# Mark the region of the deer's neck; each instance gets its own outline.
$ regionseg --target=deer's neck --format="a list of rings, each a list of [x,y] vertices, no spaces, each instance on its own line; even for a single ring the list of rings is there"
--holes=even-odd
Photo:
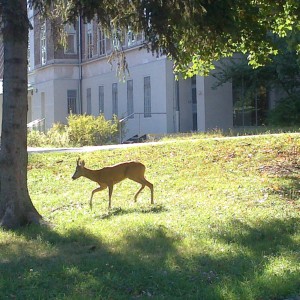
[[[85,168],[83,174],[83,176],[93,181],[97,182],[99,178],[99,170],[92,170]]]

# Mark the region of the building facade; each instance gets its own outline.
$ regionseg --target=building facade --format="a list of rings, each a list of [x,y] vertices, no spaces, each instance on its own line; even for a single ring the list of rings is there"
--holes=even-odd
[[[233,80],[233,84],[227,83],[218,88],[214,88],[216,81],[214,76],[203,77],[197,76],[187,79],[180,78],[176,81],[173,72],[173,63],[166,56],[156,57],[141,48],[143,41],[143,34],[135,34],[128,29],[122,42],[108,39],[96,22],[84,23],[80,20],[75,26],[65,25],[66,39],[64,46],[59,45],[54,25],[47,21],[42,21],[33,11],[29,11],[29,17],[34,29],[29,31],[28,72],[28,123],[42,123],[41,129],[48,130],[55,122],[66,123],[69,114],[87,114],[96,115],[103,114],[107,119],[111,119],[115,114],[125,124],[126,135],[122,137],[122,141],[134,136],[142,136],[146,134],[161,134],[196,131],[205,131],[217,128],[225,130],[235,127],[257,126],[265,124],[267,112],[272,109],[282,93],[276,90],[268,91],[260,85],[254,93],[250,93],[243,77]],[[124,51],[129,70],[124,80],[117,75],[118,60],[109,60],[114,50],[121,47]],[[3,47],[0,47],[0,75],[2,79],[3,67]],[[0,122],[2,115],[2,104],[0,110]],[[3,96],[0,91],[0,103]]]
[[[173,63],[164,56],[158,58],[140,47],[143,41],[143,34],[135,35],[128,30],[122,45],[107,38],[96,22],[84,23],[80,22],[74,27],[69,25],[65,27],[67,34],[65,47],[59,46],[53,28],[49,22],[42,21],[30,11],[30,17],[34,29],[29,34],[29,71],[28,76],[30,91],[28,100],[29,104],[28,121],[39,119],[45,119],[45,128],[48,129],[56,122],[66,123],[66,118],[70,113],[77,114],[105,115],[106,119],[111,119],[114,114],[126,124],[126,139],[136,135],[173,133],[177,132],[204,131],[214,128],[227,129],[233,127],[232,108],[232,89],[231,84],[227,84],[217,89],[211,89],[215,80],[212,76],[206,77],[196,76],[192,78],[175,80],[173,72]],[[108,62],[108,58],[114,49],[123,46],[129,70],[124,81],[116,73],[118,61]]]

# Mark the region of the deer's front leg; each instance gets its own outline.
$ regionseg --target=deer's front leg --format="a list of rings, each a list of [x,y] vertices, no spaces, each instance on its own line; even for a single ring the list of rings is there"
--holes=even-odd
[[[94,193],[101,191],[107,188],[107,185],[103,184],[102,183],[100,187],[93,190],[91,196],[89,204],[90,206],[91,211],[92,209],[92,201]]]

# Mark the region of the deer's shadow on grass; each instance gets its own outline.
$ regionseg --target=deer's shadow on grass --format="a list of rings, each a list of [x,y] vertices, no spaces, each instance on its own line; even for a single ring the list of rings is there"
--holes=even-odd
[[[164,206],[162,205],[153,205],[151,206],[138,207],[130,208],[120,208],[122,207],[114,208],[109,210],[105,213],[98,215],[96,215],[95,219],[109,219],[115,216],[119,216],[128,214],[137,213],[145,214],[150,213],[156,213],[154,214],[165,212],[169,210]]]

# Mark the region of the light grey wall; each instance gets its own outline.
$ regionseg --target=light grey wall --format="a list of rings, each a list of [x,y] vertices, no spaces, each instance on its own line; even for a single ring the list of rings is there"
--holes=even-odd
[[[198,131],[204,132],[206,129],[206,113],[205,115],[206,107],[205,87],[204,81],[205,83],[205,78],[200,76],[197,76],[196,80],[197,96],[197,121]]]
[[[68,112],[67,95],[67,91],[70,90],[76,90],[77,92],[77,105],[78,113],[80,108],[79,97],[78,80],[66,79],[62,79],[58,80],[55,80],[54,83],[53,90],[54,88],[53,95],[53,99],[49,100],[52,102],[53,100],[53,107],[50,108],[53,110],[53,116],[54,122],[59,122],[65,124],[67,123]]]
[[[212,89],[213,84],[217,81],[215,78],[211,76],[204,78],[204,86],[205,108],[205,130],[209,130],[218,128],[226,130],[233,127],[232,100],[232,87],[231,83],[224,84],[224,85],[216,89]]]
[[[78,66],[70,65],[48,65],[29,74],[29,82],[32,87],[31,106],[31,119],[34,120],[45,117],[45,126],[46,130],[52,127],[53,123],[57,122],[66,123],[66,117],[68,116],[67,109],[67,89],[74,89],[78,90],[78,86],[79,70]]]
[[[125,82],[116,76],[116,72],[107,67],[107,59],[98,60],[90,63],[84,64],[83,69],[84,77],[82,83],[82,90],[83,112],[87,111],[87,89],[91,87],[92,109],[92,115],[99,115],[99,85],[104,86],[104,114],[107,119],[112,118],[112,83],[117,83],[118,87],[118,117],[121,118],[128,116],[127,109],[127,80],[133,79],[133,89],[134,111],[136,114],[133,119],[129,119],[126,123],[127,133],[126,139],[136,134],[141,135],[147,133],[164,133],[167,131],[166,118],[166,98],[168,86],[167,83],[166,58],[155,58],[150,54],[141,53],[136,61],[132,58],[132,54],[127,56],[127,60],[132,63],[129,67],[130,74],[127,76]],[[150,76],[151,86],[151,106],[152,116],[148,118],[144,118],[144,77]]]
[[[165,68],[166,88],[166,119],[167,125],[166,123],[167,128],[166,132],[169,133],[174,133],[176,128],[176,123],[175,125],[176,119],[175,110],[176,106],[175,91],[175,77],[173,73],[173,64],[170,60],[166,60]]]

